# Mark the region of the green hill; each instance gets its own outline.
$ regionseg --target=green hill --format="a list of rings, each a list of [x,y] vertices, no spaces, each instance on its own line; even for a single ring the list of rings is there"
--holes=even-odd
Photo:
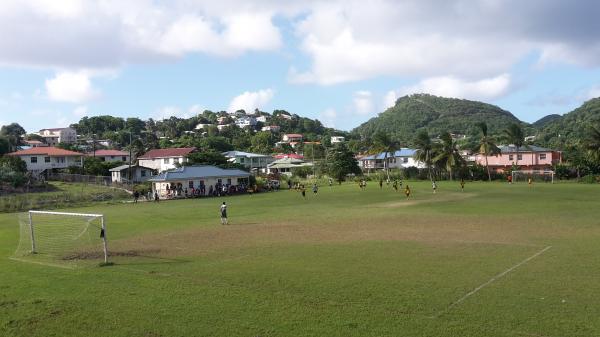
[[[562,116],[557,114],[550,114],[552,115],[548,115],[538,120],[532,124],[534,127],[540,129],[544,127],[550,123],[560,119],[562,118]]]
[[[354,129],[352,132],[364,138],[369,138],[377,132],[386,132],[401,143],[409,145],[420,130],[425,129],[430,134],[435,136],[447,131],[458,134],[473,135],[478,132],[476,124],[483,121],[487,123],[491,135],[498,134],[510,123],[514,122],[521,123],[516,117],[509,112],[491,104],[461,99],[439,97],[427,94],[415,94],[397,99],[395,105]]]
[[[538,132],[536,142],[541,145],[556,148],[563,148],[569,145],[575,145],[586,137],[589,125],[600,125],[600,98],[594,98],[586,102],[581,106],[570,112],[543,125]]]

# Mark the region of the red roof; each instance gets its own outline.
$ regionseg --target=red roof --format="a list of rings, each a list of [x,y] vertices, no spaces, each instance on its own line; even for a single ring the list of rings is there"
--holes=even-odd
[[[52,147],[35,147],[28,149],[10,153],[7,155],[17,156],[36,155],[59,156],[82,156],[82,153],[66,150],[60,148]]]
[[[301,155],[295,154],[279,154],[272,156],[277,159],[290,158],[297,159],[301,159],[305,158]]]
[[[186,148],[177,148],[155,149],[151,150],[146,153],[138,158],[139,159],[165,158],[166,157],[183,157],[196,150],[196,147],[190,147]]]
[[[101,156],[99,157],[106,156],[129,156],[129,153],[127,152],[122,151],[118,150],[96,150],[95,152],[95,156]],[[91,153],[87,153],[88,156],[94,156],[94,152],[89,152]]]
[[[287,138],[292,137],[297,138],[301,138],[304,136],[301,134],[285,134],[285,136],[289,137]]]

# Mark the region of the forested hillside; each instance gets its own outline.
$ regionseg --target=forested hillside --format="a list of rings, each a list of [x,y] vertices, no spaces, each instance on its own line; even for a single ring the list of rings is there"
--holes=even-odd
[[[567,146],[574,146],[581,142],[589,132],[591,125],[600,126],[600,98],[595,98],[586,102],[581,106],[572,111],[541,126],[538,132],[536,141],[542,145],[561,149]]]
[[[491,135],[500,134],[507,125],[514,122],[521,123],[516,117],[509,112],[491,104],[461,99],[439,97],[427,94],[416,94],[399,98],[394,106],[385,111],[354,129],[351,133],[359,135],[364,139],[368,139],[378,132],[384,132],[388,134],[395,140],[405,144],[410,144],[419,131],[425,130],[431,135],[436,136],[446,132],[450,132],[456,134],[473,135],[477,133],[477,123],[486,121]],[[529,128],[527,124],[523,123],[524,127]]]

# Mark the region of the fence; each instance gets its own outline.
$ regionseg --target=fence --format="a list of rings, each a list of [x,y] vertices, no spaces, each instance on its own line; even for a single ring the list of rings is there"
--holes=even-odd
[[[114,187],[132,190],[131,184],[127,181],[122,182],[118,183],[117,182],[113,182],[111,176],[97,176],[76,174],[58,173],[52,173],[46,178],[50,181],[72,182],[81,183],[92,184],[110,187]]]

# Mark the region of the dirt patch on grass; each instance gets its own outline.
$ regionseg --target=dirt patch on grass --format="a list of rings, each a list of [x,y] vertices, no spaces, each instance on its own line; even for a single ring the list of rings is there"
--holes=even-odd
[[[375,204],[365,206],[365,208],[391,208],[411,206],[413,205],[422,204],[434,203],[444,201],[454,201],[467,199],[473,197],[477,195],[476,193],[450,193],[440,194],[435,195],[432,199],[423,200],[405,199],[398,201],[394,201]]]
[[[160,253],[161,249],[141,249],[137,250],[115,251],[110,250],[108,256],[111,257],[136,257],[143,256],[156,255]],[[99,251],[94,251],[92,252],[78,252],[72,253],[62,257],[62,260],[68,261],[77,260],[83,260],[104,259],[104,253]]]
[[[160,234],[145,235],[125,240],[111,242],[114,249],[134,251],[148,249],[160,251],[160,255],[165,257],[202,255],[226,249],[246,247],[296,243],[300,244],[313,243],[347,243],[365,241],[414,241],[438,245],[475,244],[522,245],[538,245],[521,231],[519,227],[509,227],[501,220],[444,216],[419,216],[399,214],[394,215],[366,217],[362,219],[341,219],[333,218],[314,219],[309,218],[292,221],[265,222],[249,224],[235,224],[224,226],[204,227]]]

